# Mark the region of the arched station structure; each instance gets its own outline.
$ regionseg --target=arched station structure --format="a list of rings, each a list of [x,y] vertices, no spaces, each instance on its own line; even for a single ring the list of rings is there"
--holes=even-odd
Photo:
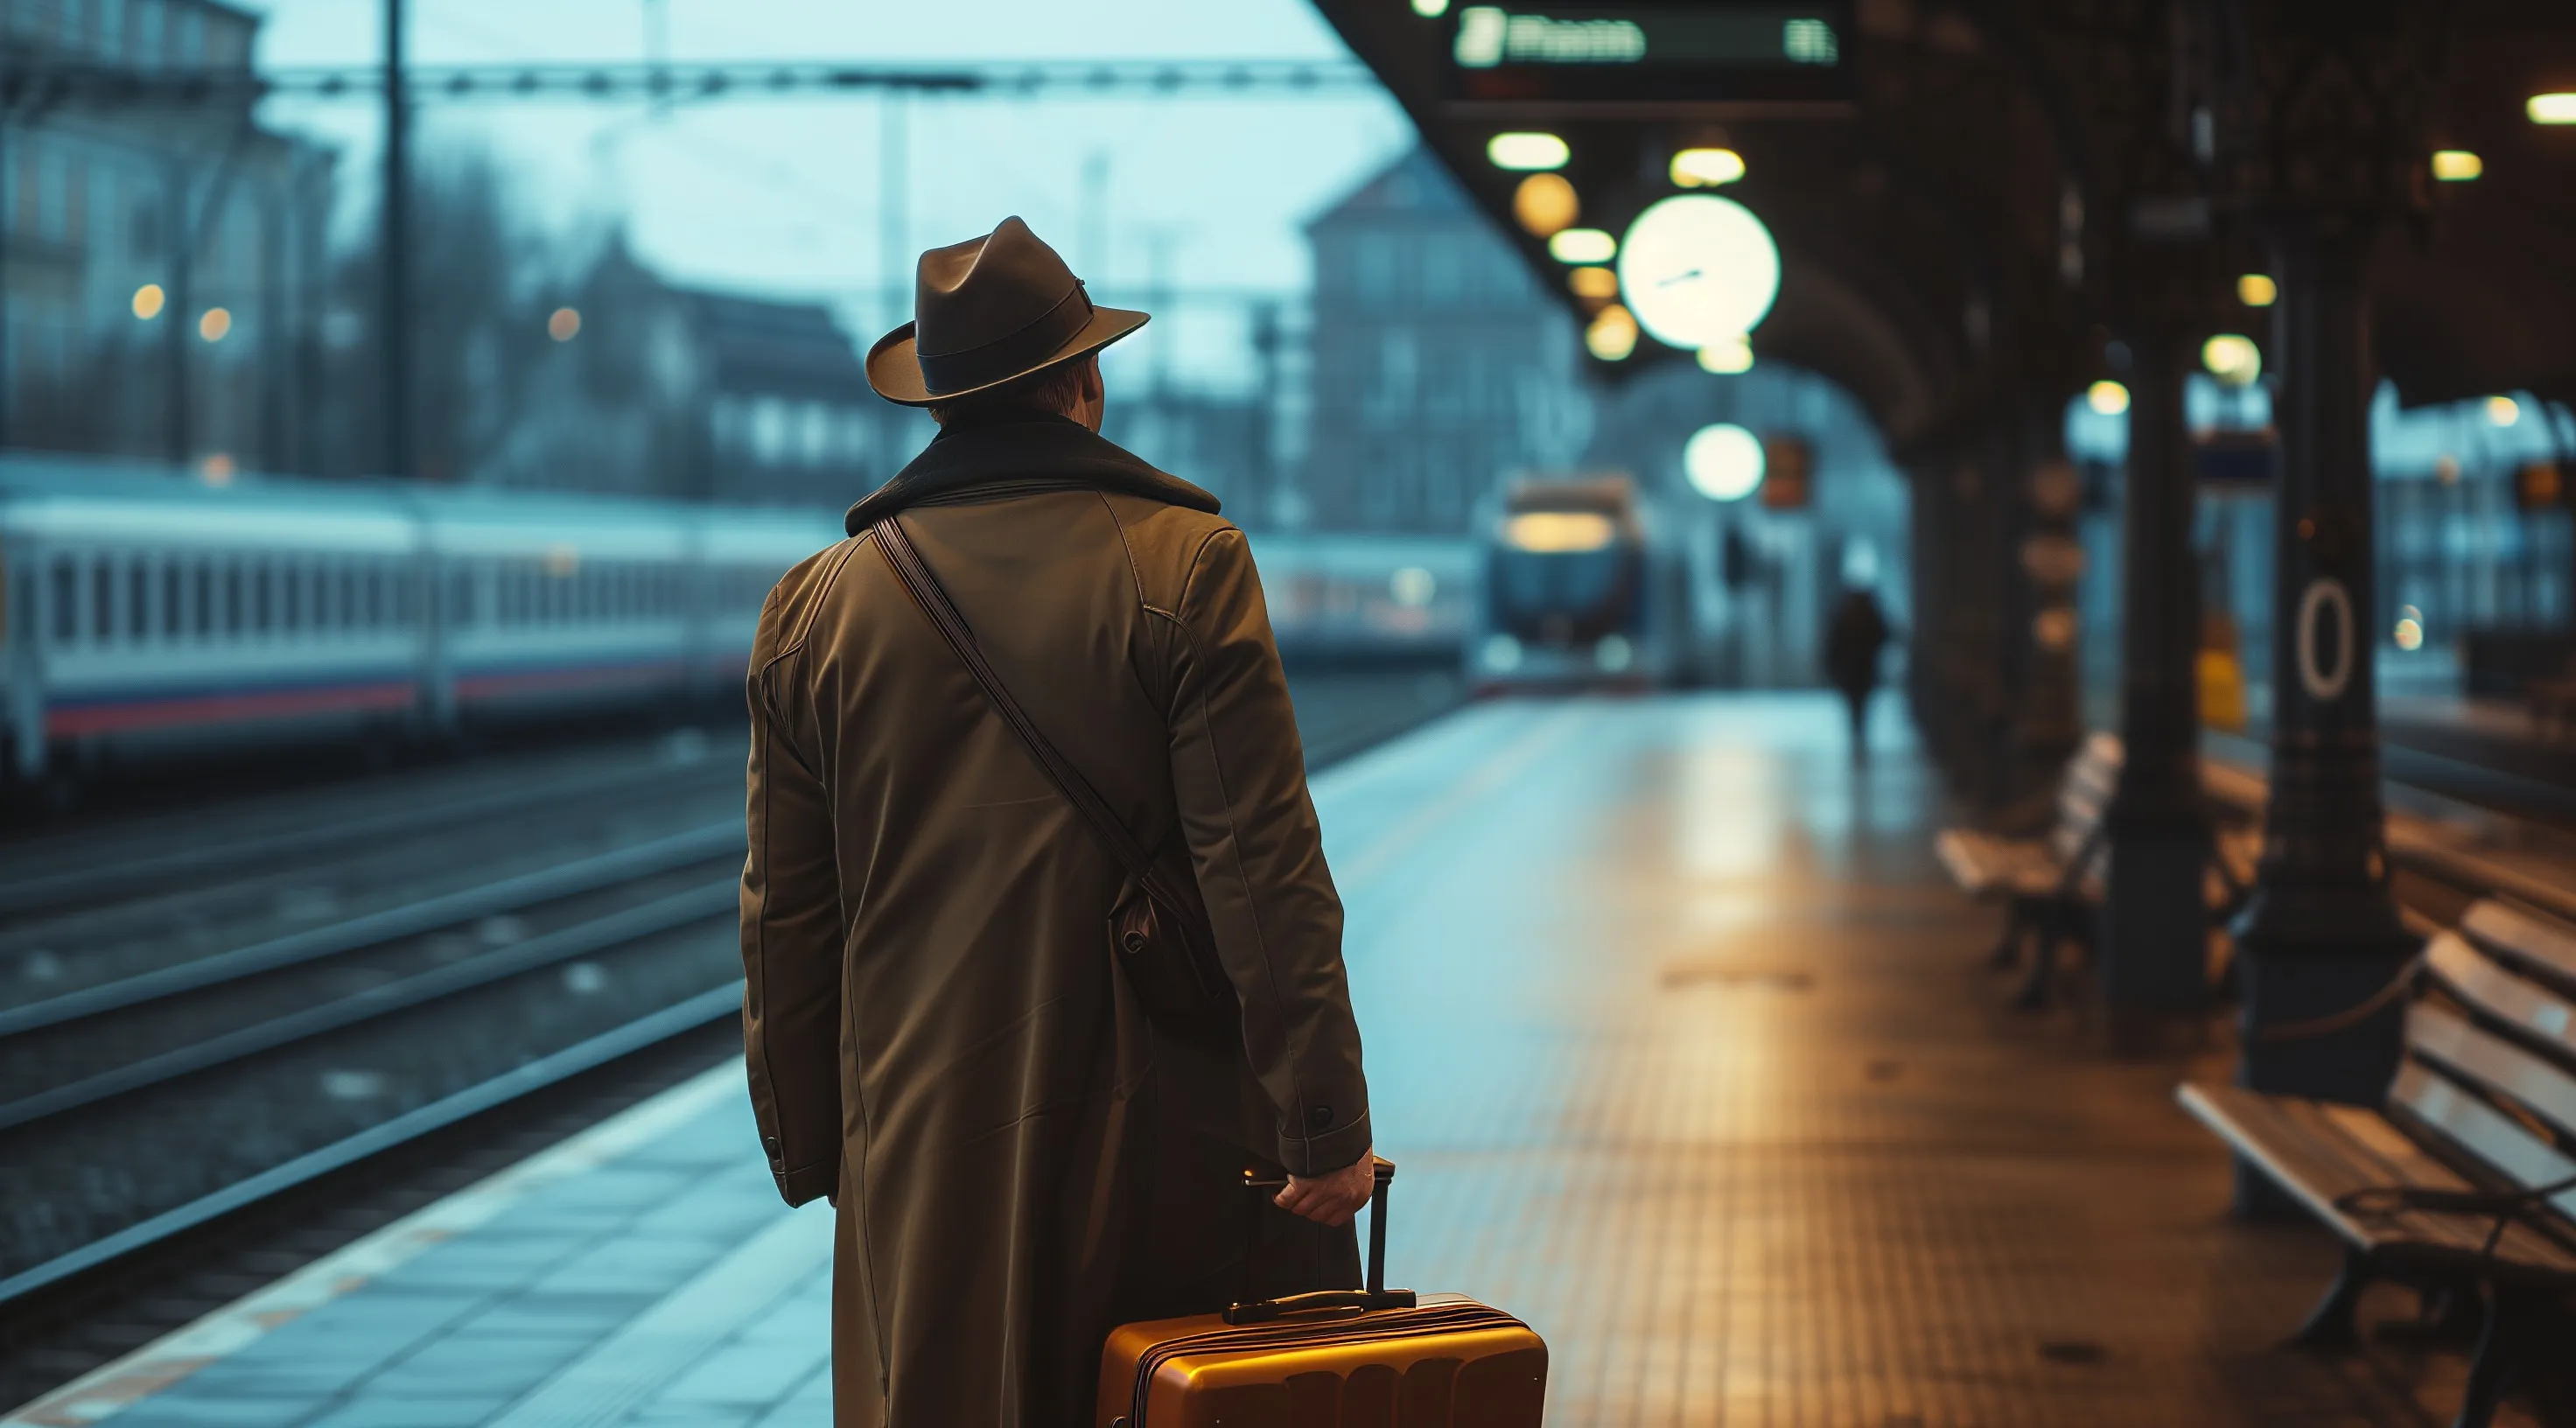
[[[1750,349],[1840,382],[1879,425],[1913,495],[1911,702],[1951,787],[2004,825],[2044,820],[2055,775],[2082,738],[2075,655],[2073,524],[2083,493],[2063,453],[2063,412],[2096,381],[2126,389],[2131,436],[2121,510],[2120,732],[2127,752],[2109,812],[2102,991],[2114,1018],[2182,1011],[2206,996],[2200,884],[2212,837],[2197,791],[2196,617],[2190,536],[2196,478],[2183,386],[2212,334],[2254,334],[2270,381],[2277,428],[2273,776],[2261,871],[2239,933],[2249,1030],[2349,1007],[2385,983],[2410,953],[2387,889],[2372,670],[2370,397],[2384,376],[2408,406],[2518,389],[2552,403],[2576,399],[2576,126],[2551,122],[2576,86],[2576,43],[2560,6],[2526,0],[2430,5],[2393,0],[1816,0],[1316,1],[1468,189],[1584,318],[1637,295],[1574,279],[1547,240],[1567,224],[1614,235],[1695,178],[1672,162],[1690,148],[1730,151],[1716,179],[1769,226],[1782,254],[1778,297]],[[2248,1084],[2367,1102],[2385,1084],[2398,1042],[2394,1010],[2330,1036],[2248,1043]],[[1574,212],[1532,214],[1516,200],[1532,166],[1493,147],[1498,134],[1556,135]],[[1644,339],[1604,377],[1693,356]]]

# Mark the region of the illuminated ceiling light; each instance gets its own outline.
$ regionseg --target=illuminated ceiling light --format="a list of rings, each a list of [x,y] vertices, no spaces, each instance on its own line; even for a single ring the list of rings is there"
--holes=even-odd
[[[2545,125],[2563,125],[2576,124],[2576,92],[2555,92],[2531,96],[2527,103],[2527,114],[2533,123]]]
[[[2477,153],[2461,150],[2439,150],[2432,155],[2431,167],[2434,178],[2441,181],[2467,181],[2479,178],[2483,172],[2483,161]]]
[[[2518,422],[2520,414],[2519,403],[2510,396],[2497,395],[2486,398],[2484,404],[2484,413],[2490,424],[2499,427],[2510,427]]]
[[[2402,617],[2396,622],[2392,635],[2393,642],[2400,650],[2411,652],[2421,649],[2424,637],[2420,620],[2410,617]]]
[[[1570,291],[1580,298],[1606,300],[1618,296],[1618,280],[1615,273],[1608,268],[1595,265],[1576,268],[1569,274],[1568,283]]]
[[[2117,416],[2129,410],[2130,395],[2126,387],[2118,382],[2106,379],[2094,382],[2087,390],[2086,401],[2091,411],[2104,416]]]
[[[132,314],[139,320],[152,320],[160,314],[166,303],[165,291],[158,285],[147,283],[138,288],[133,295],[131,305]]]
[[[1449,6],[1449,0],[1411,0],[1412,10],[1419,16],[1426,18],[1437,18],[1445,14]]]
[[[1549,253],[1559,261],[1571,264],[1597,264],[1609,262],[1619,251],[1618,242],[1607,231],[1585,228],[1570,228],[1555,233],[1549,241]]]
[[[1765,470],[1765,454],[1761,441],[1745,428],[1727,422],[1702,427],[1687,440],[1683,455],[1684,472],[1692,488],[1713,501],[1732,502],[1750,495],[1760,486]]]
[[[2277,281],[2265,274],[2249,273],[2238,277],[2236,289],[2240,302],[2249,307],[2269,307],[2279,298]]]
[[[1576,190],[1563,176],[1550,172],[1537,172],[1524,177],[1515,189],[1513,201],[1514,217],[1533,237],[1548,238],[1571,226],[1579,215],[1580,205]]]
[[[579,333],[581,326],[581,317],[576,309],[567,306],[557,308],[548,317],[546,325],[548,336],[557,343],[567,342]]]
[[[1507,132],[1494,135],[1489,141],[1487,150],[1489,159],[1496,167],[1513,171],[1549,171],[1562,168],[1570,159],[1570,147],[1556,134],[1544,132]]]
[[[2445,453],[2436,455],[2434,465],[2434,473],[2438,481],[2444,485],[2454,485],[2460,480],[2462,468],[2459,459],[2454,454]]]
[[[1670,180],[1676,187],[1691,188],[1715,187],[1736,181],[1746,174],[1746,166],[1741,156],[1731,149],[1709,147],[1684,149],[1674,154],[1669,167]]]
[[[220,342],[232,328],[232,315],[224,308],[219,306],[207,309],[201,316],[197,327],[202,340],[209,343]]]
[[[1747,336],[1768,313],[1778,292],[1781,272],[1777,248],[1762,222],[1740,203],[1713,195],[1685,195],[1661,199],[1638,217],[1619,246],[1618,267],[1625,299],[1647,332],[1669,345],[1691,350]]]
[[[1715,374],[1738,374],[1750,371],[1754,364],[1754,356],[1748,339],[1740,336],[1703,346],[1697,354],[1698,363],[1702,369]]]
[[[2248,387],[2260,376],[2261,356],[2259,346],[2243,335],[2222,333],[2211,337],[2204,344],[2201,355],[2204,367],[2223,384],[2233,387]]]
[[[1585,332],[1585,346],[1592,356],[1600,360],[1613,362],[1625,360],[1633,353],[1638,339],[1637,323],[1626,308],[1614,303],[1605,307],[1593,317]]]

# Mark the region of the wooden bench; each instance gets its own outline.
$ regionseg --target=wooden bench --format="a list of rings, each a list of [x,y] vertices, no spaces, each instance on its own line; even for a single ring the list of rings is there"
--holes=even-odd
[[[2029,944],[2028,966],[2015,1003],[2031,1009],[2046,1004],[2063,945],[2089,948],[2107,884],[2109,851],[2102,824],[2124,757],[2118,736],[2099,732],[2088,737],[2061,777],[2051,829],[2040,838],[2011,838],[1962,827],[1945,828],[1936,836],[1935,853],[1960,889],[1979,899],[2004,903],[2007,915],[1992,960],[2001,969],[2016,964]],[[2207,896],[2214,920],[2231,916],[2249,890],[2260,845],[2259,831],[2231,827],[2217,832]]]
[[[2180,1087],[2179,1101],[2241,1156],[2331,1228],[2347,1245],[2344,1272],[2296,1336],[2306,1346],[2337,1349],[2356,1342],[2355,1310],[2364,1287],[2383,1278],[2456,1295],[2484,1295],[2485,1321],[2456,1425],[2485,1426],[2520,1364],[2536,1354],[2564,1352],[2564,1344],[2547,1339],[2565,1293],[2576,1286],[2576,1068],[2576,927],[2517,904],[2490,899],[2471,906],[2458,929],[2438,932],[2406,979],[2405,1055],[2382,1106],[2375,1109],[2200,1083]]]

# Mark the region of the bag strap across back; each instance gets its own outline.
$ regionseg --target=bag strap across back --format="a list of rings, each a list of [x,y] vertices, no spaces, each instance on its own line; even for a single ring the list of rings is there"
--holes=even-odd
[[[1160,908],[1185,921],[1184,936],[1212,949],[1216,939],[1195,902],[1173,886],[1152,856],[1017,701],[983,655],[968,624],[904,532],[897,517],[890,516],[871,527],[891,568],[1049,779],[1091,827],[1101,845]]]

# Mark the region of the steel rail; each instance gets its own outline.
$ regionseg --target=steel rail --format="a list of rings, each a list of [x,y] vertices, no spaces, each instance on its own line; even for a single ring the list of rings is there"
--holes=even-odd
[[[334,822],[174,849],[163,853],[113,859],[0,884],[0,916],[21,917],[55,910],[102,893],[125,892],[163,880],[209,874],[264,861],[290,858],[389,833],[431,832],[515,808],[665,780],[690,765],[656,761],[643,767],[622,768],[538,786],[515,785],[424,809],[393,809]]]
[[[726,821],[633,846],[250,945],[0,1011],[0,1037],[11,1036],[334,955],[535,904],[599,890],[744,849],[745,830],[739,822]]]
[[[703,993],[334,1142],[0,1280],[0,1306],[10,1305],[41,1289],[106,1264],[368,1158],[695,1029],[739,1014],[743,984],[738,980]]]
[[[737,886],[731,879],[686,890],[533,938],[523,943],[240,1028],[8,1102],[0,1102],[0,1130],[6,1130],[355,1025],[588,954],[735,911]]]

